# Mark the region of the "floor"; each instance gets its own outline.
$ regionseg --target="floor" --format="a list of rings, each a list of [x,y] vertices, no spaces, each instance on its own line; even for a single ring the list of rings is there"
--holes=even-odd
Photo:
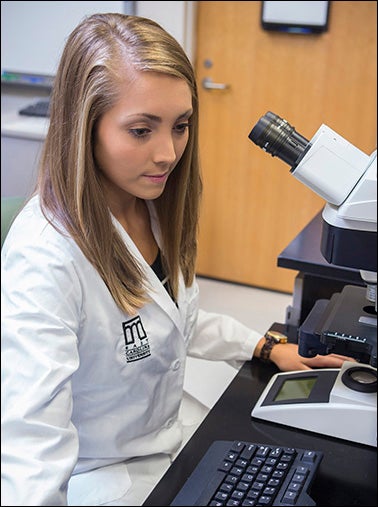
[[[236,318],[248,326],[264,334],[273,322],[285,322],[286,307],[292,303],[292,295],[220,281],[206,278],[198,277],[198,281],[200,288],[200,304],[203,309],[228,314]]]
[[[204,310],[217,312],[230,315],[236,318],[246,325],[258,331],[263,336],[273,322],[285,322],[286,308],[292,304],[292,295],[205,278],[199,276],[198,281],[200,288],[200,305]],[[188,358],[185,384],[185,388],[188,393],[210,409],[231,381],[237,372],[235,368],[223,362],[218,362]]]

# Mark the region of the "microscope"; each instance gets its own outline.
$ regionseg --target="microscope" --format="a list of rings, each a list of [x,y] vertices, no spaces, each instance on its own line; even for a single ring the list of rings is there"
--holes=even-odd
[[[322,214],[321,254],[329,263],[359,270],[365,287],[346,285],[340,293],[336,293],[328,300],[318,300],[298,331],[299,354],[305,357],[335,353],[355,358],[359,362],[377,366],[377,299],[376,295],[377,279],[377,163],[375,150],[370,156],[364,153],[323,123],[310,141],[300,134],[284,119],[269,111],[255,125],[248,136],[251,141],[268,153],[289,165],[291,174],[326,201]]]
[[[279,158],[291,167],[291,174],[311,189],[326,201],[322,214],[321,253],[329,263],[359,270],[365,286],[345,285],[341,292],[333,294],[330,299],[319,299],[298,329],[298,353],[304,357],[334,353],[351,357],[358,361],[345,361],[340,369],[317,369],[278,373],[273,376],[252,410],[252,417],[376,447],[377,443],[377,299],[376,295],[377,275],[377,178],[376,151],[369,157],[323,123],[310,141],[302,136],[284,119],[269,111],[258,121],[249,134],[249,139],[268,153]]]

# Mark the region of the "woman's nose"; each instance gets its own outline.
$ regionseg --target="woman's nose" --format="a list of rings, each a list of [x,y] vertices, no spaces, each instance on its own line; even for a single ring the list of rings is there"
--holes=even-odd
[[[169,164],[173,163],[176,159],[176,153],[175,144],[173,139],[171,135],[161,135],[156,141],[153,158],[155,163],[160,164],[164,163]]]

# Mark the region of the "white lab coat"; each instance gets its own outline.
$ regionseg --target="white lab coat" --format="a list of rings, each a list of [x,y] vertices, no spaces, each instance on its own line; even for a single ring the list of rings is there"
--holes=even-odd
[[[94,505],[109,502],[123,495],[130,484],[126,464],[137,457],[166,454],[171,455],[179,448],[182,437],[182,428],[178,415],[182,397],[186,354],[216,360],[246,360],[251,358],[255,346],[261,335],[229,317],[204,312],[198,309],[198,287],[196,282],[187,289],[181,279],[177,307],[123,228],[114,220],[126,243],[147,273],[152,301],[141,309],[136,316],[127,315],[117,307],[100,276],[71,238],[59,234],[41,214],[38,197],[34,197],[14,222],[2,249],[2,505],[67,505],[67,486],[71,476],[82,477],[87,473],[95,478],[98,500],[82,505]],[[158,228],[152,205],[150,204],[153,231],[159,243]]]

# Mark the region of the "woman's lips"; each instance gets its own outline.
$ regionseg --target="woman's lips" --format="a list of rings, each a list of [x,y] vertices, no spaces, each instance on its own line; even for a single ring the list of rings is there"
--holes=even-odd
[[[154,175],[145,175],[146,178],[155,183],[164,183],[167,179],[169,174],[167,171],[166,173]]]

